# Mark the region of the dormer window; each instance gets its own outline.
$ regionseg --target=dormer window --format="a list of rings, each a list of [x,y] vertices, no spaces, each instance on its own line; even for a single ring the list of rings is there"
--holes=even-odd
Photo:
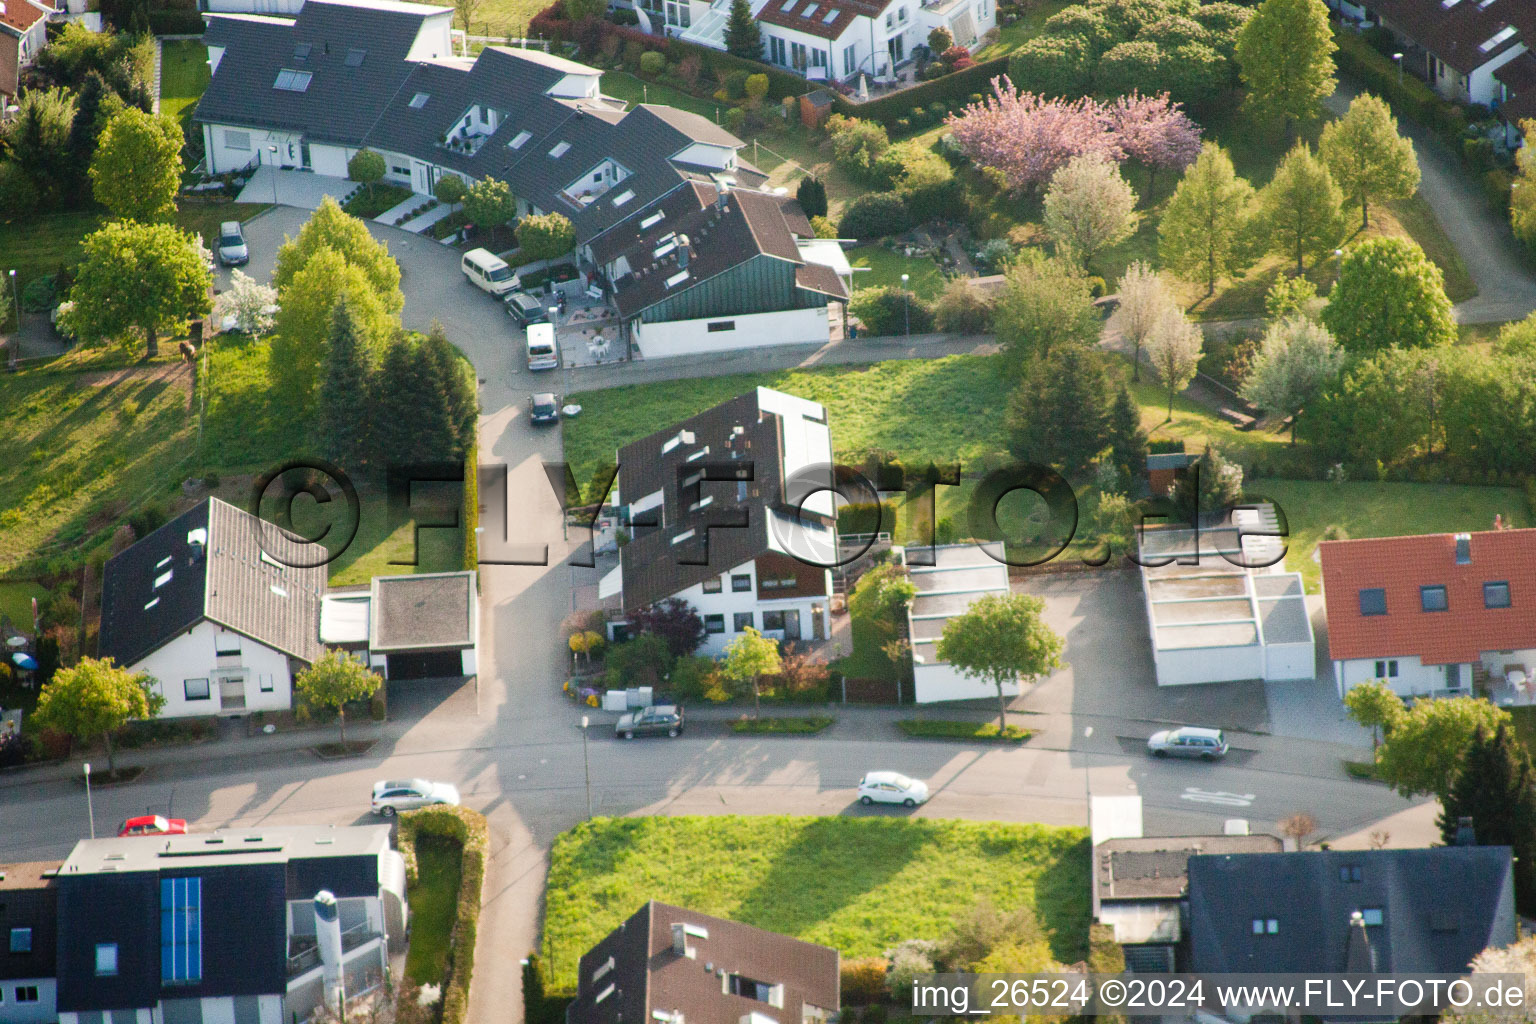
[[[1421,586],[1421,607],[1424,612],[1442,612],[1448,609],[1447,588],[1443,585]]]
[[[307,61],[312,51],[312,44],[307,42],[295,44],[293,55],[295,61]]]
[[[1480,45],[1480,50],[1485,53],[1489,52],[1510,39],[1517,33],[1517,28],[1508,25]]]

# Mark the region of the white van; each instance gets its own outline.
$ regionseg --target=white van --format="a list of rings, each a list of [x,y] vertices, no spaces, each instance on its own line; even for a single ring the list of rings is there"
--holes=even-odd
[[[559,363],[553,325],[546,322],[527,325],[526,332],[528,370],[544,370],[557,368]]]
[[[519,288],[519,278],[506,262],[484,248],[477,248],[464,253],[460,267],[471,283],[491,294],[499,297]]]

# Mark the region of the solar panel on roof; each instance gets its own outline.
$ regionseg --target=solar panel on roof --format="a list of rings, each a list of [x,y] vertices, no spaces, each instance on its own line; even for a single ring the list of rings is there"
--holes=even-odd
[[[272,87],[277,90],[299,92],[306,92],[312,78],[312,73],[307,71],[298,71],[290,69],[281,69]]]

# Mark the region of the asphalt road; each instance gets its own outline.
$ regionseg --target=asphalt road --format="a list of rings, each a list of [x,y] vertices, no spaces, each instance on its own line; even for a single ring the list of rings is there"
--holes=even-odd
[[[373,226],[403,264],[406,326],[423,330],[436,318],[473,360],[481,380],[481,464],[507,467],[506,492],[483,491],[488,513],[481,551],[534,562],[547,546],[547,564],[482,566],[481,672],[477,685],[421,699],[415,713],[388,724],[370,755],[338,763],[242,740],[239,759],[220,759],[218,748],[141,757],[155,764],[138,784],[94,793],[98,831],[151,808],[188,818],[199,830],[228,825],[366,822],[370,784],[386,776],[424,776],[456,783],[467,804],[487,813],[493,835],[470,1016],[478,1023],[517,1021],[522,1011],[517,959],[536,946],[548,848],[556,835],[586,817],[586,793],[580,711],[558,694],[565,658],[558,625],[570,608],[572,579],[555,496],[541,465],[561,457],[560,428],[537,430],[526,423],[525,395],[551,385],[521,368],[520,339],[495,301],[464,282],[454,252],[401,231]],[[1149,835],[1218,832],[1227,818],[1248,818],[1260,829],[1299,809],[1310,811],[1327,835],[1355,831],[1410,805],[1382,787],[1347,779],[1339,763],[1353,748],[1261,735],[1234,737],[1234,756],[1219,764],[1151,760],[1140,746],[1157,725],[1068,701],[1028,721],[1040,734],[1023,748],[1005,749],[901,739],[889,710],[844,709],[832,731],[814,738],[736,738],[701,715],[679,740],[618,741],[612,737],[612,715],[594,713],[589,748],[594,813],[892,814],[1085,824],[1087,794],[1140,793]],[[0,777],[0,861],[62,857],[87,830],[84,790],[73,778]],[[934,799],[917,811],[858,807],[853,794],[859,776],[873,768],[895,768],[929,781]],[[253,276],[266,281],[282,234],[295,234],[308,214],[281,207],[247,224]],[[492,536],[501,501],[506,502],[507,537]]]

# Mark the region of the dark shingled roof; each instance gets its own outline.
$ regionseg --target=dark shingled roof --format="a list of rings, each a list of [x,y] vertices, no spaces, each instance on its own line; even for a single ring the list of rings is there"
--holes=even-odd
[[[1520,44],[1523,33],[1527,45],[1536,40],[1536,7],[1528,0],[1492,0],[1488,3],[1463,2],[1448,6],[1440,0],[1370,0],[1369,5],[1381,19],[1400,29],[1412,39],[1463,75],[1468,74]],[[1483,49],[1484,45],[1510,24],[1519,30],[1496,45]]]
[[[60,862],[26,862],[0,865],[0,926],[0,980],[15,980],[53,977],[56,969],[57,921],[55,882],[52,875],[60,866]],[[30,951],[12,952],[9,939],[13,929],[30,929]]]
[[[629,1024],[652,1021],[654,1015],[666,1014],[687,1022],[735,1022],[754,1012],[788,1024],[807,1018],[807,1008],[836,1011],[840,1000],[840,959],[838,951],[711,915],[653,901],[644,906],[580,958],[577,994],[567,1014],[571,1024]],[[781,1009],[751,996],[730,993],[728,975],[769,986],[782,986]],[[685,953],[674,952],[674,928],[682,924]]]
[[[1486,948],[1506,945],[1515,939],[1511,850],[1503,846],[1457,846],[1421,849],[1343,850],[1194,856],[1188,862],[1192,972],[1337,972],[1346,970],[1351,915],[1355,910],[1380,909],[1384,924],[1367,928],[1377,972],[1464,974],[1472,958]],[[1277,921],[1276,933],[1254,934],[1253,921]],[[1346,868],[1359,868],[1359,882],[1344,880],[1355,876]]]
[[[1187,890],[1187,865],[1190,857],[1199,854],[1281,852],[1282,844],[1277,837],[1266,835],[1239,836],[1138,837],[1110,839],[1097,844],[1093,849],[1094,883],[1098,900],[1164,900],[1182,897]]]
[[[649,515],[641,513],[632,527],[632,540],[620,551],[624,608],[629,611],[641,609],[774,550],[769,533],[768,515],[791,512],[783,505],[785,469],[783,427],[777,414],[761,408],[759,390],[753,390],[623,447],[618,453],[620,500],[631,505],[661,490],[666,526],[645,525]],[[683,487],[686,467],[706,468],[718,479]],[[704,498],[712,499],[706,506],[689,508]],[[661,522],[660,508],[653,521]]]
[[[237,508],[212,497],[110,559],[104,573],[99,653],[130,666],[205,619],[309,663],[319,657],[318,627],[320,602],[326,586],[326,567],[301,568],[278,563],[312,561],[310,546]]]

